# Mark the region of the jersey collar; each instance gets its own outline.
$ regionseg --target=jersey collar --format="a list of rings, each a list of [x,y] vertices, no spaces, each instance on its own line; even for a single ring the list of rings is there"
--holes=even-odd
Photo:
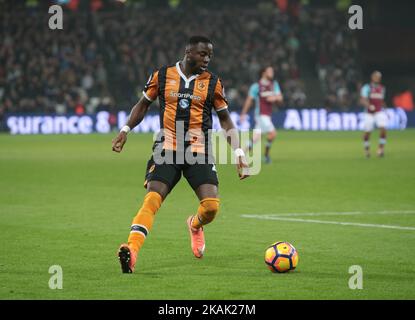
[[[193,75],[188,78],[185,76],[180,67],[180,62],[179,60],[176,64],[176,68],[180,76],[185,82],[185,88],[189,88],[190,82],[197,78],[200,75],[198,74]]]

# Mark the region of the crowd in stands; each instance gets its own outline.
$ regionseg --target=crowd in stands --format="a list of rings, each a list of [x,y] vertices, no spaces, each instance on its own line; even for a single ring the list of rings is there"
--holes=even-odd
[[[148,13],[145,20],[134,19],[135,12],[124,12],[117,19],[113,13],[102,17],[101,24],[105,31],[107,44],[106,49],[108,54],[119,62],[114,70],[114,86],[119,86],[119,91],[118,97],[131,98],[123,103],[130,104],[135,97],[130,95],[133,88],[122,86],[123,79],[129,79],[128,86],[134,86],[145,83],[149,74],[160,66],[173,63],[181,59],[184,53],[184,45],[188,37],[193,34],[205,34],[214,42],[214,57],[210,65],[210,69],[222,78],[231,107],[237,108],[241,106],[251,83],[258,80],[258,73],[263,65],[273,65],[276,69],[277,78],[282,84],[283,90],[287,89],[288,96],[297,89],[300,76],[297,59],[299,43],[294,30],[290,25],[289,16],[272,12],[264,12],[247,9],[235,9],[231,10],[213,11],[208,10],[186,11],[175,14],[170,10],[166,10]],[[161,24],[160,21],[169,21]]]
[[[334,108],[347,109],[358,106],[359,95],[363,80],[369,80],[362,77],[361,70],[359,63],[359,53],[356,33],[349,29],[346,18],[344,13],[336,11],[333,9],[321,9],[317,10],[309,11],[306,17],[302,22],[303,27],[302,31],[302,35],[307,48],[314,58],[316,71],[319,79],[327,108]]]
[[[205,35],[212,39],[214,46],[214,57],[209,68],[222,78],[231,109],[236,110],[241,107],[251,84],[258,80],[258,73],[262,66],[273,65],[285,98],[284,107],[301,107],[306,105],[307,97],[301,77],[298,54],[304,44],[315,56],[319,76],[328,105],[346,107],[357,100],[357,82],[360,76],[356,61],[357,44],[355,38],[337,22],[336,16],[321,12],[311,13],[304,22],[292,17],[289,12],[281,12],[275,7],[266,7],[254,10],[245,7],[219,10],[200,8],[196,10],[184,10],[180,8],[165,8],[154,10],[131,6],[120,6],[111,10],[100,10],[93,12],[64,10],[64,30],[49,30],[48,25],[48,14],[33,9],[17,13],[5,12],[2,17],[2,39],[0,43],[0,114],[21,112],[36,113],[90,113],[100,110],[128,110],[137,101],[150,74],[161,66],[174,63],[183,57],[185,43],[189,36],[196,34]],[[307,28],[301,28],[301,23],[307,23]],[[305,36],[299,30],[307,30]]]
[[[0,44],[0,114],[5,112],[52,113],[76,113],[93,112],[100,109],[129,109],[137,100],[151,72],[163,65],[174,63],[183,57],[185,43],[189,36],[196,34],[207,35],[214,42],[214,57],[209,68],[222,78],[231,108],[236,109],[241,108],[251,83],[258,80],[258,72],[263,65],[273,65],[276,70],[276,77],[282,86],[287,106],[302,106],[306,100],[298,63],[298,51],[300,46],[298,32],[288,13],[282,13],[274,8],[268,9],[237,8],[221,10],[204,9],[190,10],[167,8],[146,11],[142,8],[121,7],[111,10],[99,10],[95,13],[65,10],[63,30],[49,30],[48,25],[48,15],[38,10],[30,10],[17,13],[5,12],[2,18],[2,32],[4,36]]]
[[[86,14],[66,14],[64,22],[64,30],[49,30],[48,25],[48,16],[36,12],[18,13],[5,13],[2,28],[3,37],[0,48],[0,112],[55,113],[75,112],[80,113],[87,112],[86,106],[94,102],[93,97],[97,97],[95,103],[108,103],[112,96],[108,84],[108,69],[100,45],[99,39],[96,35]]]

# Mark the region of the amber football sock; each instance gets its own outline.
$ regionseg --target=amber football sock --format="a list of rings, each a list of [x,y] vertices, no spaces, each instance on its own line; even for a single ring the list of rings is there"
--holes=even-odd
[[[129,247],[138,252],[142,246],[148,234],[152,227],[155,214],[160,207],[161,206],[162,198],[160,194],[156,192],[150,192],[146,194],[146,195],[142,206],[135,217],[132,222],[130,234],[128,238],[128,243]]]
[[[193,217],[192,222],[192,228],[197,229],[213,221],[218,211],[219,207],[219,199],[217,198],[206,198],[202,200],[201,199],[197,214]]]

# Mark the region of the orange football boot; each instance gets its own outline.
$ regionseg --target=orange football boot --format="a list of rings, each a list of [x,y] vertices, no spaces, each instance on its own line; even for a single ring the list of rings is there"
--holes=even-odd
[[[119,249],[118,252],[118,256],[121,266],[122,272],[125,273],[132,273],[134,272],[137,256],[137,252],[136,252],[129,247],[128,244],[122,244]]]
[[[191,241],[191,246],[193,253],[196,258],[202,258],[205,250],[205,243],[203,227],[202,227],[198,229],[194,229],[191,225],[193,217],[194,216],[190,216],[187,220],[187,225],[189,230]]]

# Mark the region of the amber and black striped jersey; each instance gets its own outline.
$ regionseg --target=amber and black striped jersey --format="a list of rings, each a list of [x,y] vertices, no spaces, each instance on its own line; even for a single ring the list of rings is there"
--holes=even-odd
[[[179,61],[176,65],[163,67],[153,73],[150,77],[143,91],[143,95],[150,101],[154,101],[158,96],[160,108],[160,127],[163,132],[164,137],[163,142],[163,149],[168,150],[177,150],[180,141],[185,141],[183,146],[190,145],[192,152],[204,153],[207,152],[205,140],[209,139],[209,130],[212,129],[212,112],[213,108],[217,112],[227,109],[228,105],[221,80],[215,75],[207,71],[197,75],[193,75],[188,78],[184,75],[180,68]]]

